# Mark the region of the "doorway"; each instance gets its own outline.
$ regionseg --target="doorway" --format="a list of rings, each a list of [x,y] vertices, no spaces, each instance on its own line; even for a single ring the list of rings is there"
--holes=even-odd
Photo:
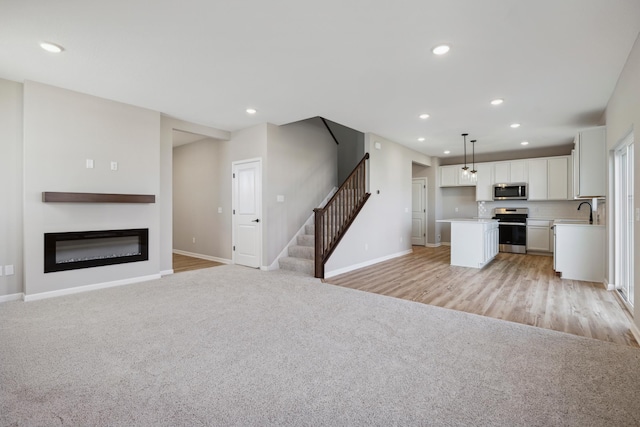
[[[231,179],[228,160],[224,148],[225,141],[210,136],[172,128],[172,268],[174,273],[231,263]]]
[[[422,246],[426,246],[427,240],[427,178],[421,177],[423,178],[412,178],[412,228],[411,241],[412,245]]]
[[[615,223],[614,244],[615,282],[616,288],[627,305],[633,308],[634,298],[634,201],[634,137],[632,132],[624,138],[614,151],[614,201]]]
[[[233,263],[255,268],[260,268],[262,255],[262,204],[261,198],[262,190],[262,165],[261,158],[232,162],[232,221]]]

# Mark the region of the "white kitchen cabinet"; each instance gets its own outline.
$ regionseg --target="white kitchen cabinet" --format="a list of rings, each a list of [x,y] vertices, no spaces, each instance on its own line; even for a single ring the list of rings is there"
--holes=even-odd
[[[550,238],[550,233],[551,221],[547,220],[537,220],[531,219],[527,221],[527,251],[546,252],[552,252],[552,241]]]
[[[529,200],[567,200],[570,194],[569,163],[569,156],[562,156],[560,157],[533,159],[528,159],[528,180]]]
[[[587,198],[602,197],[605,195],[606,179],[606,163],[607,159],[606,150],[606,127],[602,126],[597,128],[589,129],[579,132],[574,140],[574,154],[573,170],[574,178],[573,183],[574,197],[579,198]]]
[[[563,279],[581,280],[602,283],[604,279],[605,251],[605,227],[601,225],[581,224],[554,224],[555,233],[554,269],[560,273]]]
[[[510,162],[494,162],[494,183],[511,183],[510,176]]]
[[[494,183],[519,183],[528,181],[527,164],[527,160],[513,160],[515,161],[494,162]]]
[[[486,219],[464,219],[451,219],[439,220],[436,222],[446,222],[451,223],[451,265],[475,268],[482,268],[487,264],[498,254],[499,244],[499,230],[498,221]]]
[[[548,162],[546,158],[534,159],[529,160],[529,171],[528,192],[529,190],[528,199],[531,200],[547,200],[548,196]]]
[[[528,174],[527,161],[525,160],[510,161],[510,175],[511,181],[508,181],[514,183],[524,182],[528,182]]]
[[[476,201],[493,201],[493,163],[480,163],[476,165],[477,174],[476,189]]]
[[[450,187],[458,185],[458,172],[456,164],[451,166],[440,166],[440,187]]]
[[[548,193],[547,200],[568,200],[570,195],[569,186],[570,181],[569,176],[569,166],[570,156],[552,158],[548,159]]]
[[[459,165],[449,165],[440,167],[440,187],[474,186],[477,185],[470,172],[471,169],[470,164],[466,175],[461,167],[465,166],[461,164]]]

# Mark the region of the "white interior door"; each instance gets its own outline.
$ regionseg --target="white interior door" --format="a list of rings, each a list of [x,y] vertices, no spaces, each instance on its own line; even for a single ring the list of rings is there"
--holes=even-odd
[[[262,184],[261,159],[244,161],[232,163],[233,175],[233,212],[233,263],[256,268],[260,267],[261,262],[262,222],[262,205],[261,200]]]
[[[412,232],[411,239],[412,245],[426,245],[427,238],[426,233],[426,220],[427,216],[426,211],[426,178],[416,178],[412,180]]]

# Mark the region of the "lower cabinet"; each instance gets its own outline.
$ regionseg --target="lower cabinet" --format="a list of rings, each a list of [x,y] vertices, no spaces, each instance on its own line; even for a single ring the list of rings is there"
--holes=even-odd
[[[553,250],[550,229],[551,225],[551,221],[545,220],[527,220],[527,251],[544,252],[552,252]]]
[[[462,219],[460,220],[443,220],[441,221],[451,222],[451,265],[475,268],[482,268],[487,264],[498,254],[499,244],[499,230],[497,221],[467,220]]]
[[[554,269],[565,279],[581,280],[602,283],[604,279],[605,255],[605,227],[601,225],[573,224],[555,224],[555,240],[556,250],[554,256]]]

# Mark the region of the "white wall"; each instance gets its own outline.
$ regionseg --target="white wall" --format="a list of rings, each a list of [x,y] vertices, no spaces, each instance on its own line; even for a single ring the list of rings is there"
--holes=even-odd
[[[449,187],[441,189],[441,214],[443,219],[456,218],[472,218],[478,216],[478,206],[475,199],[476,193],[475,187]],[[451,225],[448,223],[441,223],[441,242],[451,242]]]
[[[22,212],[22,195],[23,109],[23,84],[0,79],[0,183],[0,204],[0,267],[7,265],[13,265],[15,274],[8,276],[4,275],[0,276],[0,296],[22,293],[23,273]]]
[[[160,242],[160,264],[161,272],[170,273],[172,269],[173,235],[172,231],[173,223],[173,130],[178,130],[226,141],[230,139],[230,132],[188,122],[168,116],[162,114],[161,119],[160,141],[161,161],[161,196],[159,201],[161,221]],[[229,247],[226,259],[230,259],[231,253]],[[231,239],[229,230],[228,242]],[[227,223],[230,224],[230,216]]]
[[[393,142],[372,134],[365,134],[365,145],[370,155],[368,167],[371,196],[335,251],[325,266],[325,275],[329,277],[334,274],[411,252],[411,202],[412,162],[431,166],[431,158]],[[375,143],[380,143],[381,149],[375,149]]]
[[[606,110],[607,140],[607,146],[609,150],[613,149],[629,132],[633,131],[635,140],[634,161],[635,180],[634,185],[634,204],[637,209],[640,202],[640,146],[637,142],[640,142],[640,36],[635,43],[620,76],[615,89],[610,99]],[[634,225],[634,252],[635,264],[634,278],[635,286],[634,317],[636,326],[640,329],[640,315],[637,315],[640,304],[640,252],[640,222],[636,221]],[[613,239],[613,220],[608,220],[608,231],[609,240]],[[610,283],[614,283],[613,273],[610,268],[607,274]],[[612,195],[608,194],[607,199],[612,201]],[[608,253],[608,258],[612,259],[613,255]]]
[[[173,248],[179,250],[215,258],[230,259],[230,234],[227,229],[227,218],[230,214],[231,207],[230,190],[221,184],[228,182],[223,175],[229,175],[230,165],[221,164],[220,150],[224,147],[224,142],[209,138],[173,148]]]
[[[267,251],[266,265],[270,265],[311,215],[313,211],[337,184],[338,164],[338,147],[319,118],[315,118],[280,126],[270,125],[268,136],[268,155],[267,188],[265,192],[264,204],[269,214],[266,231]],[[277,195],[284,196],[284,202],[277,202]]]
[[[159,237],[160,211],[158,204],[109,204],[43,203],[41,194],[45,191],[143,194],[160,195],[160,113],[33,82],[26,82],[24,86],[24,244],[25,294],[34,294],[100,283],[157,275],[159,271],[160,241]],[[43,233],[88,230],[123,229],[129,228],[149,228],[149,261],[43,274]],[[85,159],[93,159],[96,167],[89,169],[85,168]],[[118,171],[110,171],[110,161],[118,161]]]

